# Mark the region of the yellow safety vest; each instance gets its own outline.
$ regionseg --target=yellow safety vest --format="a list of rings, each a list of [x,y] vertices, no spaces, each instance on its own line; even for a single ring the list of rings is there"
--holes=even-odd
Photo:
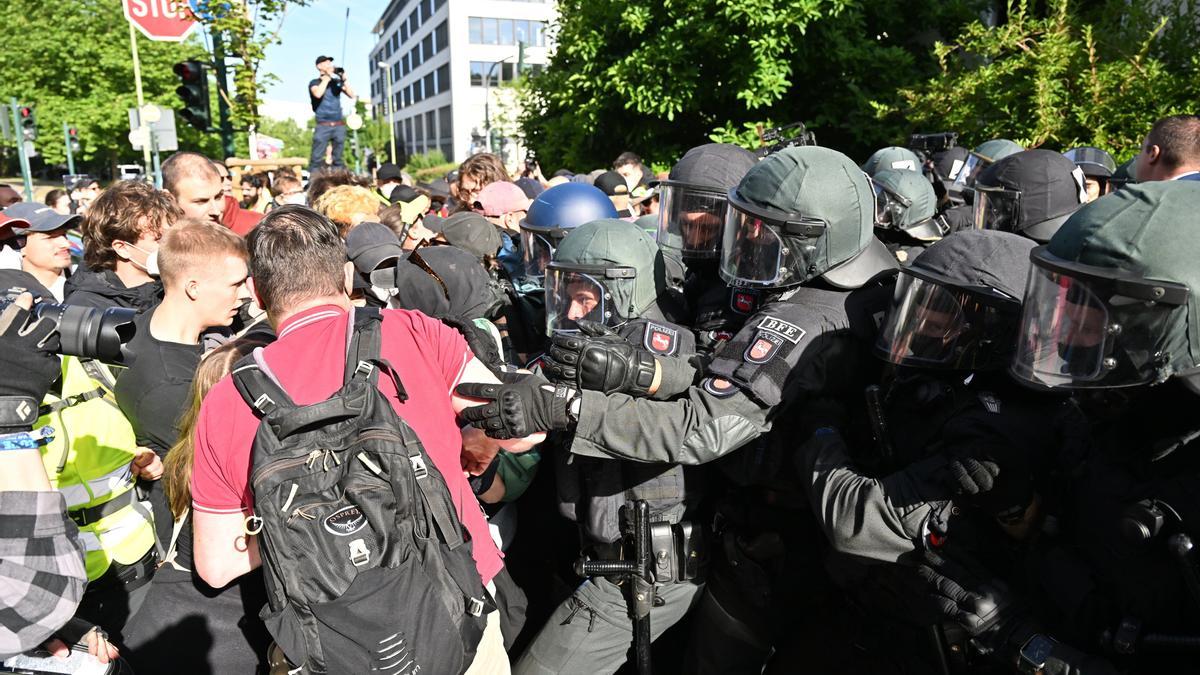
[[[128,505],[78,529],[86,550],[85,561],[89,582],[100,577],[114,561],[126,565],[139,561],[154,544],[154,530],[146,505],[134,505],[134,480],[129,466],[138,445],[133,429],[118,407],[110,387],[90,376],[86,369],[97,369],[110,384],[113,380],[106,366],[93,361],[86,366],[77,358],[64,356],[62,360],[63,383],[61,398],[51,394],[46,397],[37,427],[49,425],[55,429],[54,440],[42,449],[42,457],[51,483],[64,495],[69,513],[97,506],[113,500],[123,500]]]

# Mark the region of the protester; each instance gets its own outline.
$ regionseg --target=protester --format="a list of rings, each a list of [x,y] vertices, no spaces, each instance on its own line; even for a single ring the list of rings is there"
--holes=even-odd
[[[630,189],[627,184],[626,178],[616,171],[607,171],[596,177],[593,183],[595,187],[599,188],[612,202],[620,219],[633,219],[633,214],[630,208]]]
[[[377,220],[381,203],[367,188],[351,185],[342,185],[330,189],[322,194],[313,204],[313,208],[337,224],[343,237],[354,226],[368,220],[373,221]]]
[[[438,237],[438,233],[426,227],[424,213],[428,205],[429,199],[405,186],[396,189],[393,194],[412,191],[412,201],[401,200],[381,210],[378,215],[379,222],[388,227],[397,237],[404,250],[411,251],[432,241]]]
[[[212,161],[200,154],[189,152],[177,152],[162,163],[163,190],[170,194],[186,217],[211,220],[224,225],[240,235],[245,236],[263,215],[242,208],[234,197],[225,194],[221,177]]]
[[[11,186],[6,184],[0,184],[0,209],[5,209],[15,203],[22,201],[22,198],[19,192]]]
[[[242,175],[240,183],[241,185],[242,197],[239,203],[242,209],[261,212],[259,207],[262,202],[262,197],[266,190],[265,176],[251,173],[247,173]]]
[[[72,207],[70,195],[64,190],[56,188],[48,191],[44,199],[44,203],[54,209],[55,212],[61,215],[70,215],[72,212]]]
[[[376,173],[376,179],[377,191],[379,195],[390,203],[396,201],[391,198],[395,188],[407,184],[403,181],[405,175],[397,165],[390,162],[381,165]]]
[[[494,182],[511,180],[500,158],[490,153],[480,153],[471,156],[459,166],[457,178],[452,184],[451,189],[452,195],[459,205],[453,210],[470,210],[477,198],[478,193],[489,184]]]
[[[222,185],[222,192],[227,196],[233,197],[233,182],[231,173],[228,168],[223,162],[214,160],[213,164],[220,177]]]
[[[103,308],[116,306],[144,310],[155,304],[161,296],[161,285],[156,281],[157,263],[154,256],[163,232],[179,219],[182,213],[176,201],[145,183],[134,181],[121,181],[108,188],[90,207],[81,226],[85,248],[84,269],[76,272],[67,282],[65,294],[67,303]]]
[[[306,193],[299,178],[289,171],[279,171],[271,185],[270,190],[272,198],[268,210],[287,204],[306,204]]]

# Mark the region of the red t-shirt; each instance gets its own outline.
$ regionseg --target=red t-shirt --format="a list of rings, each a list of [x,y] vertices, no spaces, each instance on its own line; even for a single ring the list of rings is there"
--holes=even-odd
[[[402,403],[390,378],[382,375],[378,378],[379,389],[392,403],[398,415],[416,432],[429,456],[445,478],[459,517],[473,541],[473,552],[479,573],[486,584],[503,566],[501,556],[489,533],[488,523],[462,471],[460,461],[462,439],[450,396],[472,355],[460,333],[420,313],[406,310],[383,310],[381,354],[393,367],[410,397]],[[195,510],[220,514],[252,511],[254,502],[250,486],[251,448],[260,422],[235,388],[229,375],[214,386],[202,403],[195,439],[195,454],[191,489]],[[348,312],[336,306],[326,305],[301,312],[278,327],[279,338],[263,351],[265,361],[296,405],[310,405],[327,399],[342,386]]]
[[[220,222],[237,234],[244,237],[252,230],[264,216],[264,214],[241,208],[239,202],[231,196],[225,195],[225,208]]]

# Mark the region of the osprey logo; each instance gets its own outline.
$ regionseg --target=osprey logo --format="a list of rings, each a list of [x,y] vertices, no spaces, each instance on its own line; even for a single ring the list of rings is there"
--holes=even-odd
[[[349,506],[338,510],[326,517],[323,524],[326,530],[337,536],[349,536],[364,528],[367,524],[367,519],[358,506]]]
[[[767,316],[757,325],[760,330],[759,337],[762,337],[764,331],[769,332],[782,338],[794,344],[798,344],[801,339],[806,335],[806,331],[800,327],[793,324],[771,316]]]
[[[653,322],[647,322],[643,346],[648,350],[659,355],[669,356],[674,354],[676,350],[678,334],[678,330]]]
[[[744,355],[744,359],[748,362],[758,364],[763,364],[769,362],[778,351],[783,342],[780,337],[770,333],[760,331],[756,337],[754,342],[748,347]]]

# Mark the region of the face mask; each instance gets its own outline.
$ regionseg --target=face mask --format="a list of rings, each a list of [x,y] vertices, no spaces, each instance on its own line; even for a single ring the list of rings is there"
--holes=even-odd
[[[144,264],[139,263],[132,258],[126,258],[130,263],[150,276],[154,278],[159,278],[159,271],[157,259],[157,251],[152,252],[148,252],[131,243],[126,243],[129,247],[141,252],[147,256]]]

